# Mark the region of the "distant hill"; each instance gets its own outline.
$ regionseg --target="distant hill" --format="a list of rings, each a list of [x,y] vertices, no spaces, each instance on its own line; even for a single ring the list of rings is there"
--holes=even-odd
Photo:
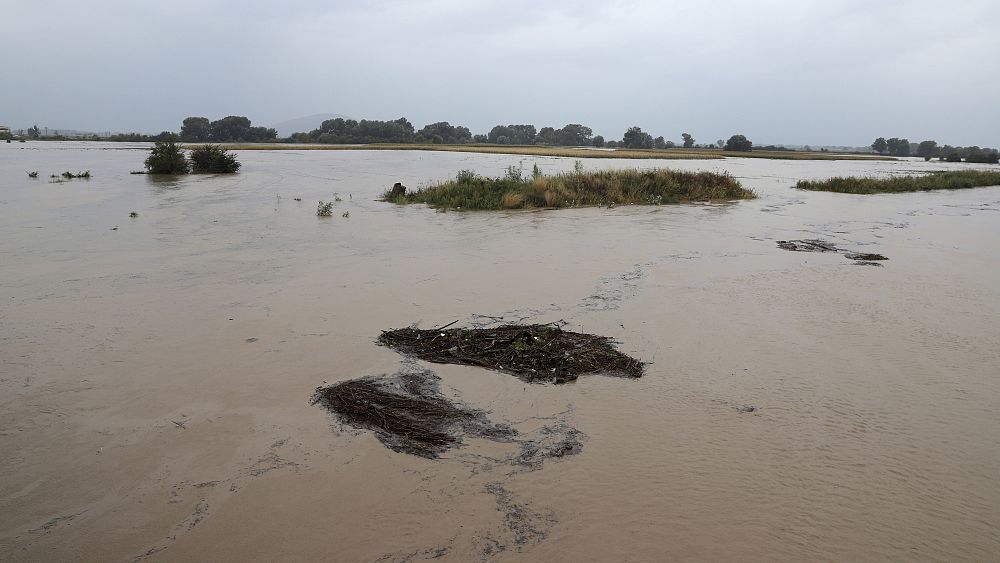
[[[297,132],[308,132],[318,128],[322,122],[331,119],[341,118],[348,119],[348,116],[339,114],[321,113],[297,118],[269,125],[276,129],[279,137],[286,137]]]

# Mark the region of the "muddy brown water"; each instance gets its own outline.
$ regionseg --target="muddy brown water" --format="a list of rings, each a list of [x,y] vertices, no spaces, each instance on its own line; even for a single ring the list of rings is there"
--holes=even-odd
[[[794,191],[795,180],[853,174],[891,174],[965,166],[923,162],[695,161],[583,161],[585,167],[656,166],[732,172],[762,197],[730,204],[520,212],[446,213],[374,202],[377,193],[399,180],[412,188],[468,168],[493,175],[518,162],[548,171],[572,169],[573,160],[478,154],[415,152],[241,152],[242,174],[164,179],[129,175],[145,158],[143,146],[66,143],[0,144],[0,561],[214,560],[464,561],[859,560],[995,561],[1000,549],[1000,189],[865,196]],[[471,438],[436,461],[392,452],[368,432],[342,427],[308,399],[319,384],[422,367],[441,375],[441,391],[543,443],[558,427],[579,432],[581,451],[528,466],[510,463],[516,446]],[[489,315],[510,322],[567,322],[569,329],[613,336],[623,352],[651,363],[638,381],[587,376],[567,385],[530,386],[508,375],[471,367],[416,364],[373,342],[383,328],[493,323]],[[835,253],[797,253],[778,249],[775,240],[822,239],[847,249],[890,256],[884,268],[859,268]],[[90,169],[94,178],[49,184],[48,174]],[[331,218],[315,217],[316,201],[340,195]]]

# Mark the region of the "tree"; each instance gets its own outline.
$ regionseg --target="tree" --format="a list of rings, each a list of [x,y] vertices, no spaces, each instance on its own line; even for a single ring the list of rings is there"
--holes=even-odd
[[[730,151],[748,152],[752,150],[752,142],[743,135],[741,133],[730,137],[725,145],[725,150]]]
[[[600,148],[604,147],[605,143],[605,139],[600,135],[596,135],[593,139],[592,143],[594,147]]]
[[[682,133],[683,145],[684,148],[690,148],[694,146],[695,140],[689,133]]]
[[[35,125],[28,129],[28,136],[32,138],[38,138],[40,135],[40,130],[36,123]]]
[[[181,149],[176,145],[174,141],[164,141],[160,142],[156,142],[144,164],[150,174],[185,174],[189,172],[190,166]]]
[[[589,146],[592,142],[592,136],[593,132],[591,128],[580,124],[567,124],[562,128],[555,131],[556,140],[558,145],[563,146]]]
[[[550,127],[543,127],[538,132],[536,138],[536,144],[549,145],[556,145],[557,143],[556,132],[554,128]]]
[[[163,131],[160,133],[152,136],[149,138],[153,141],[177,141],[179,137],[175,133],[168,131]]]
[[[651,135],[642,131],[640,127],[635,126],[628,129],[623,135],[622,144],[625,148],[633,148],[648,149],[652,148],[654,142]]]
[[[716,142],[717,147],[721,149],[725,146],[725,141],[721,139],[718,139]]]
[[[663,149],[667,148],[667,146],[665,140],[663,136],[659,136],[654,139],[654,148],[659,149]]]
[[[919,156],[927,158],[933,157],[937,155],[938,149],[936,141],[931,140],[927,140],[919,143],[916,153]]]
[[[241,141],[246,142],[256,142],[274,139],[278,135],[274,128],[252,127],[249,119],[243,116],[227,116],[227,117],[211,122],[209,126],[208,140],[219,142]]]
[[[872,143],[871,147],[874,151],[880,154],[886,153],[888,149],[888,145],[886,139],[883,137],[879,137]]]
[[[968,153],[965,159],[967,163],[982,163],[995,164],[1000,163],[1000,153],[995,149],[982,149],[975,147],[968,147]]]
[[[188,117],[183,120],[180,132],[180,139],[185,142],[203,142],[209,140],[210,130],[210,123],[207,117]]]
[[[505,144],[528,145],[535,144],[537,132],[535,126],[526,124],[516,125],[512,124],[506,126],[498,125],[493,128],[487,136],[490,143],[499,144]]]
[[[460,126],[453,126],[446,122],[437,122],[426,126],[416,133],[416,140],[420,142],[427,142],[437,144],[464,144],[472,141],[472,134],[468,128]]]
[[[890,138],[886,142],[889,155],[904,157],[909,156],[910,152],[910,144],[908,139]]]

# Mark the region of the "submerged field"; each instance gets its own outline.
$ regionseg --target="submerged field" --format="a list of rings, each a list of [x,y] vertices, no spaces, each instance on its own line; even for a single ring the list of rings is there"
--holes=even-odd
[[[517,155],[599,159],[644,159],[687,160],[721,159],[725,157],[786,160],[896,160],[892,157],[845,153],[755,150],[748,152],[739,152],[710,149],[681,148],[661,149],[598,149],[582,147],[556,147],[536,145],[473,145],[415,144],[370,144],[348,145],[273,143],[250,144],[232,143],[225,146],[231,150],[309,150],[354,151],[358,150],[427,151]]]
[[[585,171],[665,165],[678,172],[727,174],[758,196],[732,204],[579,207],[550,212],[441,213],[376,200],[393,183],[422,186],[467,169],[490,179],[515,166],[552,176],[575,173],[574,159],[421,151],[241,151],[238,175],[129,175],[142,164],[148,144],[28,142],[0,147],[0,561],[486,561],[993,561],[1000,550],[1000,377],[1000,220],[1000,187],[864,197],[792,189],[797,181],[966,170],[976,166],[920,161],[634,160],[579,159]],[[615,351],[643,362],[641,378],[567,375],[566,364],[593,359],[593,349],[575,339],[551,341],[533,329],[466,340],[464,331],[552,323],[565,331],[610,338]],[[515,375],[536,352],[554,353],[559,363],[526,366],[560,383],[530,383]],[[398,453],[423,433],[435,459]],[[48,183],[49,175],[91,169],[92,179]],[[442,416],[401,419],[399,406]],[[316,216],[317,200],[333,202],[331,217]],[[380,333],[399,328],[396,348]],[[870,254],[883,266],[857,264]]]
[[[664,169],[644,170],[632,169],[587,171],[579,170],[546,176],[538,172],[531,178],[523,177],[520,169],[510,168],[503,177],[485,177],[470,171],[462,171],[452,180],[426,187],[414,192],[397,195],[389,191],[383,194],[384,200],[399,204],[422,203],[435,208],[476,210],[583,207],[610,205],[653,205],[678,203],[724,201],[754,198],[753,191],[742,187],[731,175],[708,172],[689,172]]]
[[[863,177],[836,177],[819,181],[799,181],[795,187],[804,190],[860,194],[889,193],[962,189],[1000,185],[1000,171],[968,170],[956,170],[954,171],[934,171],[924,175],[910,175],[885,178]]]

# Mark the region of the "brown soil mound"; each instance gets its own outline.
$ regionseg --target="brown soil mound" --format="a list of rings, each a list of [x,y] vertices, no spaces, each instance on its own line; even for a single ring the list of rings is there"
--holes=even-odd
[[[576,379],[579,375],[593,373],[613,376],[637,378],[643,374],[643,362],[615,350],[609,337],[566,331],[552,324],[544,325],[505,325],[494,328],[466,328],[423,330],[408,328],[386,331],[379,337],[379,344],[433,363],[472,365],[509,373],[531,383],[547,382],[562,383]]]

